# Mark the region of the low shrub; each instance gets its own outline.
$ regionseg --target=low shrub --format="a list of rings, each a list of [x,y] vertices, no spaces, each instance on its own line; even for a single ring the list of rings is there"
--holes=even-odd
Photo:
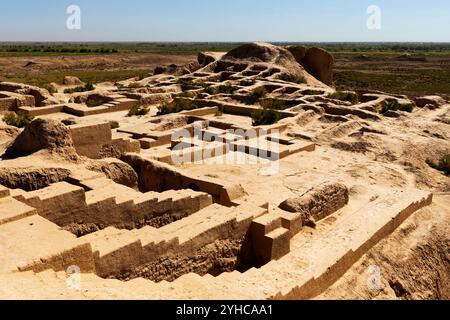
[[[256,99],[260,99],[266,97],[268,93],[266,89],[263,87],[260,87],[256,88],[252,91],[251,96]]]
[[[183,86],[193,86],[196,84],[193,81],[193,80],[185,78],[181,78],[177,80],[177,84],[179,84]]]
[[[193,102],[193,101],[185,99],[177,99],[172,102],[168,103],[164,103],[158,107],[158,110],[157,115],[165,115],[169,114],[176,113],[187,110],[193,110],[198,108]]]
[[[181,87],[182,91],[186,91],[192,88],[198,86],[190,79],[182,78],[177,80],[177,84],[181,85]]]
[[[120,126],[119,122],[115,121],[110,121],[111,130],[112,129],[118,129]]]
[[[305,84],[306,82],[306,81],[305,77],[291,74],[283,74],[282,76],[281,74],[280,80],[293,83],[300,84]]]
[[[29,123],[33,121],[34,117],[21,112],[16,113],[14,112],[6,112],[3,117],[3,121],[7,124],[18,128],[22,128],[29,124]]]
[[[150,110],[148,107],[140,106],[141,105],[137,105],[130,109],[127,116],[129,117],[134,116],[143,116],[148,114]]]
[[[260,104],[263,108],[267,109],[278,110],[284,110],[288,108],[289,108],[284,101],[275,99],[268,99],[260,102]]]
[[[274,124],[278,122],[281,118],[280,114],[277,110],[265,108],[256,111],[252,113],[251,118],[252,116],[252,126],[269,125]]]
[[[185,91],[181,93],[177,96],[179,97],[182,98],[194,98],[196,97],[196,93],[187,91]]]
[[[225,84],[227,85],[220,85],[218,88],[218,92],[222,94],[232,94],[240,88],[233,86],[229,84]]]
[[[353,105],[358,103],[359,102],[358,97],[356,93],[350,92],[337,91],[328,95],[328,98],[341,101],[346,101],[352,103]]]
[[[382,107],[381,113],[385,113],[390,110],[395,111],[401,110],[400,111],[412,112],[414,108],[414,105],[412,104],[401,104],[395,99],[390,99],[383,102]]]
[[[109,102],[111,100],[101,96],[92,96],[87,99],[86,104],[89,108],[101,106],[102,105]]]
[[[90,82],[89,82],[83,86],[79,86],[75,88],[69,88],[64,90],[65,95],[66,94],[70,94],[80,92],[84,92],[91,91],[95,89],[93,84]]]
[[[205,86],[204,88],[204,92],[211,95],[217,94],[217,90],[214,88],[208,85],[209,86]]]
[[[427,160],[426,161],[429,166],[437,170],[441,171],[446,175],[450,175],[450,153],[443,156],[439,159],[438,163],[436,163],[432,160],[429,159]]]

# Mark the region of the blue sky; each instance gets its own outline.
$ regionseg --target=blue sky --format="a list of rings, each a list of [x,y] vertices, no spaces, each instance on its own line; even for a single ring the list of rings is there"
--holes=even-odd
[[[450,0],[308,0],[129,0],[125,1],[103,0],[2,0],[0,15],[0,41],[240,41],[297,41],[301,42],[342,41],[389,41],[450,42]],[[67,30],[66,25],[67,16],[66,9],[71,3],[80,6],[82,14],[81,19],[81,30]],[[378,5],[381,10],[381,30],[368,30],[366,23],[369,16],[366,11],[369,5]]]

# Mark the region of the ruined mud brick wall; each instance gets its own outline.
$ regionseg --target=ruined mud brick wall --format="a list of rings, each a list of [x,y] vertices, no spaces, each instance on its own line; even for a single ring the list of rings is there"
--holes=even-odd
[[[2,91],[4,92],[0,92],[0,112],[12,111],[16,111],[19,108],[25,106],[34,106],[35,104],[35,99],[33,96],[29,95],[15,94],[17,93]]]
[[[131,139],[127,139],[120,137],[114,138],[112,134],[110,122],[105,122],[103,123],[85,125],[79,124],[69,126],[74,144],[78,154],[93,159],[99,159],[110,156],[119,156],[124,153],[129,152],[140,152],[140,144],[138,141]]]
[[[142,194],[126,187],[120,186],[113,183],[103,185],[99,190],[92,190],[87,192],[81,187],[62,182],[51,185],[46,188],[30,192],[15,191],[14,198],[38,210],[38,214],[61,227],[66,227],[73,223],[86,225],[91,224],[103,227],[114,226],[120,228],[134,229],[140,221],[167,213],[187,216],[211,204],[212,200],[208,195],[195,192],[191,190],[180,191],[176,198],[171,194]],[[126,193],[130,194],[124,199]]]
[[[213,244],[218,240],[237,240],[242,241],[246,235],[254,218],[267,214],[267,209],[261,208],[254,205],[244,205],[233,208],[229,208],[214,204],[187,218],[173,223],[158,229],[146,228],[133,231],[125,231],[118,233],[112,229],[104,230],[97,234],[87,236],[94,247],[97,273],[104,277],[117,276],[124,271],[132,272],[140,267],[145,265],[151,268],[154,263],[159,260],[163,261],[168,259],[189,261],[195,258],[201,248]],[[173,269],[166,272],[178,273],[182,271]],[[196,265],[191,261],[191,266]],[[212,215],[216,218],[211,219]]]
[[[280,204],[280,209],[290,212],[300,212],[304,214],[304,219],[306,220],[312,218],[316,221],[321,220],[347,205],[349,198],[349,192],[346,186],[341,184],[335,183],[337,184],[325,184],[314,188],[301,196],[288,199]]]
[[[142,191],[154,191],[161,192],[167,190],[191,189],[204,192],[213,196],[215,202],[228,206],[232,205],[234,200],[245,195],[243,188],[238,185],[226,185],[213,179],[205,180],[197,178],[191,177],[187,174],[171,166],[161,162],[142,158],[137,155],[132,154],[128,154],[123,157],[124,161],[133,167],[139,176],[139,186]]]
[[[78,154],[94,159],[99,159],[101,150],[104,145],[111,143],[112,139],[111,125],[107,122],[93,125],[78,124],[70,126],[71,133],[73,142]]]

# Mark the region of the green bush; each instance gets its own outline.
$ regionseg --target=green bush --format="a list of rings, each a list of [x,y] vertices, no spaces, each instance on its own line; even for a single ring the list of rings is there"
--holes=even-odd
[[[143,116],[148,114],[150,110],[148,107],[140,106],[141,105],[137,105],[130,109],[127,116],[129,117],[134,116]]]
[[[104,104],[109,102],[111,100],[100,96],[92,96],[87,99],[86,104],[89,108],[100,106]]]
[[[185,91],[181,93],[177,96],[179,97],[182,98],[193,98],[197,95],[193,92]]]
[[[225,84],[227,85],[220,85],[218,88],[218,92],[222,94],[232,94],[240,88],[233,86],[229,84]]]
[[[87,91],[91,91],[95,89],[93,84],[90,82],[89,82],[84,86],[84,90]]]
[[[444,172],[446,175],[450,175],[450,154],[445,154],[439,161],[438,168],[439,170]]]
[[[191,88],[196,86],[196,84],[190,79],[182,78],[177,80],[177,84],[181,85],[181,89],[184,91],[189,90]]]
[[[277,110],[264,108],[256,111],[252,113],[251,117],[252,117],[252,126],[269,125],[274,124],[278,122],[281,118],[280,114]]]
[[[75,93],[80,92],[84,92],[91,91],[95,89],[93,84],[90,82],[89,82],[83,86],[81,86],[74,88],[69,88],[64,90],[64,93],[67,94]]]
[[[283,74],[280,78],[280,80],[284,81],[298,84],[302,84],[306,83],[306,81],[305,77],[291,74]]]
[[[260,105],[265,109],[280,110],[284,110],[288,108],[288,107],[284,101],[275,99],[268,99],[260,102]]]
[[[356,93],[350,92],[337,91],[328,95],[328,98],[336,100],[345,101],[352,103],[353,105],[358,103],[358,97]]]
[[[412,104],[401,104],[397,101],[399,100],[391,99],[390,99],[385,101],[384,101],[382,105],[382,109],[381,113],[384,113],[390,110],[395,111],[401,110],[400,111],[412,112],[414,108],[414,105]]]
[[[177,84],[179,84],[185,86],[193,86],[195,85],[193,81],[193,80],[185,78],[181,78],[177,80]]]
[[[213,95],[217,93],[217,90],[214,88],[208,85],[209,86],[204,87],[204,92],[208,94]]]
[[[119,122],[117,121],[111,121],[110,123],[111,129],[118,129],[120,126]]]
[[[177,99],[170,103],[164,103],[158,107],[158,110],[157,115],[165,115],[169,114],[176,113],[187,110],[193,110],[198,108],[193,102],[193,101],[185,99]]]
[[[260,99],[266,97],[268,93],[266,89],[263,87],[257,87],[259,88],[255,88],[250,95],[256,99]]]
[[[18,128],[22,128],[29,124],[34,118],[34,117],[21,112],[17,113],[13,112],[6,112],[3,117],[3,121],[7,124],[11,126],[14,126]]]
[[[429,159],[425,162],[431,167],[442,172],[447,175],[450,175],[450,153],[441,157],[437,164],[433,161]]]

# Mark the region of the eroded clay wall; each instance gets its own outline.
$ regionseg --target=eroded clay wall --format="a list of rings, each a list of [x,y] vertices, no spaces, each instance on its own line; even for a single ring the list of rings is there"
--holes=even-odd
[[[101,158],[101,151],[103,146],[111,143],[112,139],[112,135],[110,123],[106,122],[105,123],[91,124],[86,125],[78,124],[70,126],[70,128],[74,145],[78,154],[84,156],[94,159],[98,159]]]

